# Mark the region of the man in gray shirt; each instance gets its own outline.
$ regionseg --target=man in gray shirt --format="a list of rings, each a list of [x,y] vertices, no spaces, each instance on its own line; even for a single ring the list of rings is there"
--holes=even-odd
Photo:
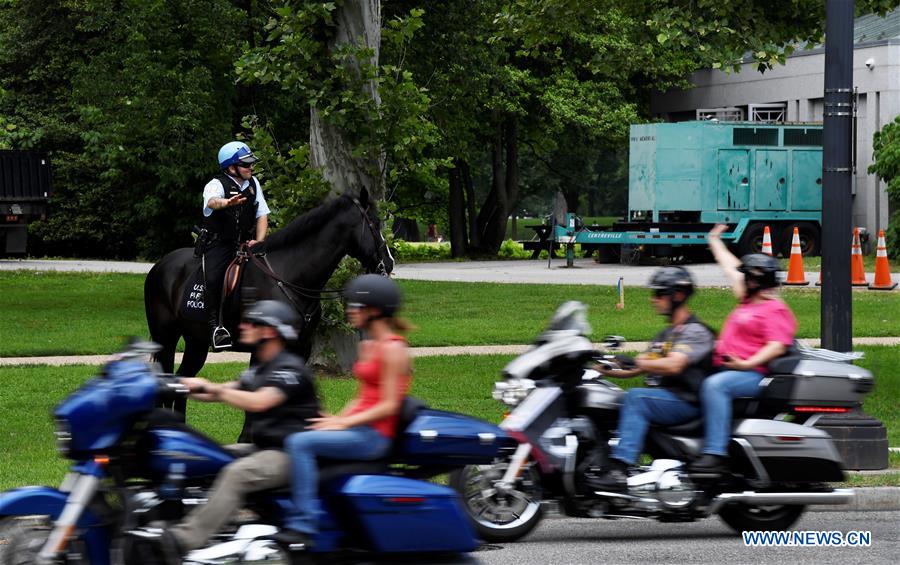
[[[627,490],[627,468],[636,464],[641,452],[647,431],[651,424],[676,425],[698,418],[701,413],[697,395],[703,380],[709,374],[715,341],[715,333],[694,316],[687,307],[687,301],[694,291],[693,279],[685,268],[669,266],[661,268],[654,273],[648,286],[653,292],[651,300],[658,313],[669,318],[670,324],[655,337],[649,349],[635,358],[635,368],[623,370],[598,370],[606,376],[625,378],[647,373],[646,383],[650,388],[632,388],[625,396],[619,418],[619,442],[612,450],[609,468],[605,474],[587,479],[593,491],[623,492]]]

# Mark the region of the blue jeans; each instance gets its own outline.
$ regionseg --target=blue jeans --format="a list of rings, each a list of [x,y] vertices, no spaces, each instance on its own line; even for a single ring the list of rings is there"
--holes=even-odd
[[[680,398],[669,390],[661,388],[633,388],[626,393],[620,413],[618,429],[620,436],[619,442],[612,450],[612,457],[628,464],[635,465],[642,450],[647,430],[650,424],[671,425],[680,424],[699,417],[700,408]]]
[[[318,507],[317,495],[318,491],[318,472],[316,458],[318,456],[335,459],[362,460],[376,460],[386,455],[392,442],[370,426],[363,425],[344,430],[324,431],[306,431],[293,434],[285,440],[285,450],[291,458],[292,498],[294,510],[285,517],[285,527],[294,530],[308,534],[314,534],[318,531],[316,515]]]
[[[703,453],[721,456],[727,455],[727,447],[731,434],[732,400],[737,397],[755,397],[760,393],[759,384],[764,376],[756,371],[743,371],[729,370],[714,374],[703,381],[700,395],[705,423],[705,440]]]

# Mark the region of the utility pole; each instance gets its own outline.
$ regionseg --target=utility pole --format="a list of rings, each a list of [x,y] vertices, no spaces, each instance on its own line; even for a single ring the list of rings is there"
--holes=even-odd
[[[850,351],[852,347],[852,293],[850,275],[850,254],[852,226],[851,168],[852,118],[854,0],[826,0],[823,136],[822,243],[821,338],[822,347],[838,351]]]
[[[852,294],[850,270],[852,187],[853,99],[853,50],[854,0],[826,0],[823,149],[822,242],[821,339],[823,348],[844,352],[852,351]],[[848,413],[823,415],[814,426],[826,430],[832,438],[847,469],[882,469],[888,466],[888,446],[886,429],[880,421],[865,414],[860,405]]]

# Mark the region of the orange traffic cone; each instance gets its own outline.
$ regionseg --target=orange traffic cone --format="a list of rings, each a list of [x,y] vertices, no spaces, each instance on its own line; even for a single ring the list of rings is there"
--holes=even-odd
[[[787,279],[782,284],[792,286],[804,286],[809,284],[805,277],[802,262],[802,254],[800,244],[798,227],[794,227],[792,240],[788,274]]]
[[[860,241],[859,229],[854,227],[851,257],[851,286],[867,286],[867,280],[866,279]]]
[[[770,256],[773,256],[771,237],[769,226],[764,226],[764,234],[762,246],[762,253]]]
[[[892,282],[884,234],[883,230],[880,230],[877,246],[875,269],[875,275],[874,282],[867,288],[878,290],[891,290],[898,286],[898,283]]]

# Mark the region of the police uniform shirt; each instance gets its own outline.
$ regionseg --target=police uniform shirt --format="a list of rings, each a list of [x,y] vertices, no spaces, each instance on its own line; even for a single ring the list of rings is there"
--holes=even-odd
[[[208,217],[213,213],[212,209],[208,207],[209,200],[213,198],[224,198],[225,191],[219,179],[214,178],[205,185],[203,193],[203,213],[204,217]],[[252,180],[255,184],[256,190],[256,202],[259,204],[256,212],[256,218],[268,215],[270,210],[266,203],[260,184],[256,178],[252,176]],[[240,192],[245,191],[249,186],[250,181],[244,180],[240,185]]]

